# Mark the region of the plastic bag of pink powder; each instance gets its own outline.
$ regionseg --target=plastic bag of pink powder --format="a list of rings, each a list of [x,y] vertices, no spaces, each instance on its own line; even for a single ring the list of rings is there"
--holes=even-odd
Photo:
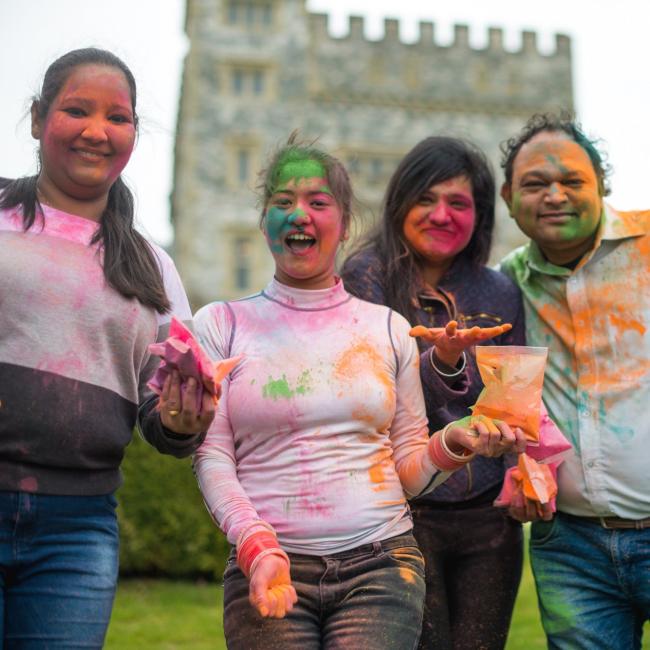
[[[219,396],[221,382],[241,360],[243,356],[237,356],[217,362],[213,362],[198,342],[191,331],[176,318],[172,317],[170,326],[169,337],[163,342],[151,344],[148,348],[150,352],[162,358],[161,362],[155,374],[147,384],[155,394],[161,395],[164,383],[173,370],[177,370],[181,377],[181,390],[184,394],[188,378],[193,378],[197,380],[197,412],[200,413],[204,391],[212,387],[211,393],[216,400]]]
[[[542,401],[539,434],[539,440],[538,444],[529,444],[526,448],[526,454],[538,462],[547,464],[554,462],[558,464],[563,460],[572,448],[571,444],[566,438],[561,431],[549,416],[544,404]]]

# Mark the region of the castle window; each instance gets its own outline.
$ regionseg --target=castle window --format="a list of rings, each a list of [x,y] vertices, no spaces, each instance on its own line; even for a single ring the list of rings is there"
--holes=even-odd
[[[253,86],[253,94],[258,96],[263,94],[264,90],[264,75],[263,71],[259,70],[254,70],[252,74]]]
[[[256,171],[259,167],[260,161],[259,145],[255,139],[245,136],[229,138],[227,145],[226,168],[226,182],[229,188],[233,190],[240,190],[244,188],[250,189],[255,184],[256,178]]]
[[[236,63],[230,67],[229,71],[230,79],[229,84],[232,95],[244,97],[256,97],[261,98],[269,94],[269,88],[270,76],[269,71],[262,66],[257,66],[249,64],[242,64]]]
[[[382,177],[383,166],[383,162],[381,158],[372,158],[370,162],[370,181],[375,183],[380,181]]]
[[[234,241],[234,285],[236,290],[240,291],[249,289],[251,285],[251,241],[249,237],[236,237]]]
[[[228,22],[231,24],[236,24],[238,21],[238,4],[236,0],[231,0],[228,4]]]
[[[230,0],[227,4],[227,13],[226,15],[228,24],[245,26],[249,28],[268,26],[272,24],[273,18],[273,3],[269,0]]]
[[[250,172],[250,154],[248,150],[244,149],[240,149],[238,152],[237,157],[238,179],[240,183],[244,184],[249,180]]]
[[[360,171],[360,166],[358,157],[349,157],[347,163],[347,169],[351,175],[358,175]]]
[[[250,26],[254,25],[256,21],[257,8],[251,1],[246,4],[246,24]]]
[[[244,83],[245,75],[243,70],[239,69],[232,70],[232,89],[234,94],[238,95],[242,95],[244,92]]]

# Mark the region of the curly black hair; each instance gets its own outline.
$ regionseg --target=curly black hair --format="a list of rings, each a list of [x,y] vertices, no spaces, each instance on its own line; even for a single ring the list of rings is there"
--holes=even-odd
[[[606,154],[598,149],[600,139],[592,139],[587,136],[573,114],[568,112],[562,112],[558,115],[553,113],[534,114],[528,121],[519,134],[503,142],[500,147],[502,154],[501,166],[504,171],[506,185],[511,186],[514,161],[522,146],[539,133],[544,131],[565,133],[585,150],[591,161],[599,182],[603,196],[610,194],[608,178],[611,172],[611,167],[606,160]]]

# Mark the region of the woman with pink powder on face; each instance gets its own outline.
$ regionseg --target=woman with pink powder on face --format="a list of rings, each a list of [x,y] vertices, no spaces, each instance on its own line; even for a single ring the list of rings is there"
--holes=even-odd
[[[262,181],[262,228],[275,262],[275,276],[262,292],[239,301],[206,305],[196,316],[197,335],[215,360],[241,354],[245,357],[224,384],[220,410],[195,458],[196,473],[208,507],[234,547],[224,575],[224,627],[228,648],[415,648],[420,631],[424,593],[424,563],[413,536],[407,497],[433,489],[478,452],[492,457],[525,444],[520,430],[512,431],[505,425],[492,434],[481,424],[475,432],[453,423],[429,438],[418,368],[419,355],[405,319],[388,308],[358,300],[346,292],[334,269],[337,249],[347,234],[351,212],[352,192],[347,174],[340,162],[322,150],[290,141],[273,157]]]
[[[120,176],[133,150],[137,128],[135,80],[127,66],[110,52],[91,48],[72,51],[53,62],[46,72],[41,93],[31,104],[32,136],[39,141],[39,170],[35,176],[13,180],[0,179],[0,512],[0,648],[102,648],[117,583],[118,539],[114,492],[120,484],[119,464],[137,421],[146,439],[162,452],[178,456],[188,455],[198,447],[215,412],[212,400],[207,394],[198,410],[196,381],[189,379],[187,391],[181,395],[179,374],[170,375],[159,398],[145,387],[158,362],[147,347],[166,336],[172,314],[189,321],[192,315],[174,264],[162,250],[146,242],[133,227],[133,196]]]
[[[447,136],[432,136],[416,144],[399,163],[386,188],[382,220],[344,264],[341,277],[351,294],[390,307],[403,315],[425,335],[418,339],[421,377],[430,430],[467,415],[483,387],[472,346],[477,345],[525,345],[525,329],[522,299],[517,287],[504,275],[486,267],[494,225],[495,179],[484,154],[470,142]],[[505,645],[521,573],[523,553],[521,524],[493,506],[508,467],[515,459],[476,457],[436,490],[411,501],[415,535],[426,561],[426,596],[420,650],[502,649]]]

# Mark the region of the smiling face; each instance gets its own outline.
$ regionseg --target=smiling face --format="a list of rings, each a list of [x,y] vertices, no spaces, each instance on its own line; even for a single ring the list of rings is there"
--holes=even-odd
[[[459,176],[429,187],[407,214],[403,226],[403,234],[410,247],[417,255],[425,273],[427,268],[445,271],[451,264],[456,255],[466,247],[472,236],[476,219],[476,215],[471,183],[467,177]]]
[[[54,207],[65,209],[67,200],[86,201],[106,199],[109,190],[128,162],[135,143],[135,122],[129,85],[124,75],[119,69],[104,65],[87,64],[74,68],[50,106],[46,116],[40,119],[34,106],[32,110],[32,136],[40,140],[41,170],[39,177],[39,189],[48,203],[58,203]]]
[[[599,225],[602,209],[602,193],[594,167],[586,151],[565,133],[542,131],[521,147],[514,160],[511,186],[502,187],[502,196],[508,205],[511,215],[524,233],[537,243],[547,259],[558,265],[567,264],[576,260],[591,248]]]
[[[335,285],[335,262],[338,246],[345,232],[341,210],[329,188],[325,170],[318,162],[310,160],[285,164],[280,171],[278,183],[267,204],[262,227],[276,265],[275,278],[288,286],[303,289],[322,289]]]

